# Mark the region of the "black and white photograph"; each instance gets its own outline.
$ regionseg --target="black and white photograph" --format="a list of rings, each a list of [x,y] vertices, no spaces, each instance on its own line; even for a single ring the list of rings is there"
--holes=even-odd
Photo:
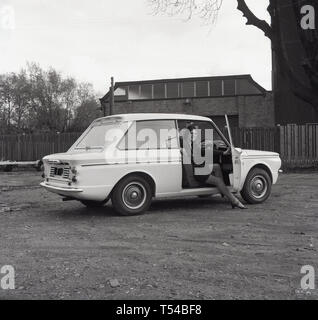
[[[111,320],[121,316],[126,319],[209,319],[212,315],[205,302],[243,300],[318,300],[318,59],[318,1],[312,0],[0,0],[0,300],[101,300],[114,303],[103,311]]]

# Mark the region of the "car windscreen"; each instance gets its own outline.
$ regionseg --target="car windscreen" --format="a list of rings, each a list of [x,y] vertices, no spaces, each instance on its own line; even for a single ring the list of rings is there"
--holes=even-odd
[[[120,134],[121,122],[103,122],[97,123],[92,125],[89,129],[85,136],[79,141],[75,148],[76,149],[102,149],[108,146],[118,135],[118,131]]]

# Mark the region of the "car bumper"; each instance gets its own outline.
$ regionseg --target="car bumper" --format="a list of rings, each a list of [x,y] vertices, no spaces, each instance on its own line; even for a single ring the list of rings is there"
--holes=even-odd
[[[47,182],[43,182],[39,185],[50,191],[56,193],[66,194],[70,194],[79,193],[83,192],[83,189],[68,187],[61,187],[53,186],[49,184],[45,183]]]
[[[65,185],[60,185],[52,184],[48,182],[43,182],[39,184],[48,191],[57,194],[61,196],[68,197],[81,200],[104,201],[109,196],[111,191],[113,187],[112,185],[92,186],[82,186],[78,188],[74,187],[70,187]]]

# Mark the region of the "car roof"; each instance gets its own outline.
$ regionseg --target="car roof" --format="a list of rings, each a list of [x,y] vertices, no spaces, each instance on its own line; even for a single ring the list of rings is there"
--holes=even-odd
[[[186,120],[207,121],[211,121],[209,118],[201,116],[194,115],[176,114],[151,113],[136,113],[134,114],[120,114],[112,116],[105,117],[98,119],[94,120],[97,121],[103,119],[107,120],[128,121],[149,120]]]

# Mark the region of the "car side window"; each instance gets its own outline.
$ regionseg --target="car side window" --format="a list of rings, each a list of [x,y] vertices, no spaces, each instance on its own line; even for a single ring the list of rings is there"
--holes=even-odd
[[[137,121],[132,124],[118,146],[119,150],[139,150],[162,149],[178,149],[178,138],[175,122],[174,120],[150,120],[148,121]]]
[[[213,130],[213,140],[223,140],[223,138],[219,135],[217,131],[211,122],[207,121],[200,121],[192,120],[194,121],[188,120],[179,120],[178,122],[179,132],[181,132],[184,128],[185,130],[190,123],[198,127],[201,131],[201,140],[204,141],[206,137],[205,136],[206,130]]]

